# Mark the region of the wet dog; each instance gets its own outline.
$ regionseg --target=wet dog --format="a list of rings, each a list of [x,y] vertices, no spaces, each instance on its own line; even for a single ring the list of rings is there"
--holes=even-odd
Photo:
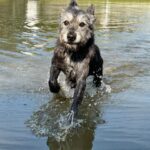
[[[86,11],[80,9],[76,1],[72,0],[67,8],[61,13],[60,22],[59,36],[54,53],[51,64],[50,72],[49,85],[50,91],[54,93],[58,93],[60,89],[60,86],[57,80],[61,71],[65,74],[67,83],[71,88],[74,88],[73,102],[70,109],[70,116],[77,114],[78,110],[78,106],[81,102],[83,98],[86,85],[86,80],[89,75],[93,75],[93,82],[97,87],[101,85],[102,78],[103,74],[103,60],[100,54],[99,48],[94,41],[94,21],[95,23],[94,8],[92,4]]]

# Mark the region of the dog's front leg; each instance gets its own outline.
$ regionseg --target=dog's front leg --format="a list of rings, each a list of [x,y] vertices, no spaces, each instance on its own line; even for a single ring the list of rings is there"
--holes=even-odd
[[[94,83],[96,87],[100,87],[101,85],[103,74],[103,64],[102,63],[98,65],[97,66],[94,72],[94,76],[93,83]]]
[[[73,103],[72,103],[70,111],[68,115],[67,116],[70,123],[72,123],[75,115],[77,115],[78,110],[78,106],[82,101],[84,94],[84,93],[86,86],[86,78],[82,79],[84,78],[80,78],[78,81],[78,82],[75,89],[73,99]]]
[[[80,71],[78,71],[78,75],[77,82],[75,89],[73,98],[73,102],[71,106],[71,111],[73,111],[75,115],[76,113],[77,115],[78,107],[78,106],[82,101],[84,94],[84,93],[86,86],[86,79],[89,73],[89,67],[87,62],[83,63],[83,67],[81,64],[80,69]]]
[[[51,68],[50,69],[50,74],[49,83],[49,87],[50,91],[54,93],[58,93],[60,89],[60,87],[57,81],[58,75],[59,77],[60,69],[59,70],[55,64],[52,64]]]
[[[99,54],[99,57],[97,56],[98,57],[95,61],[94,73],[94,77],[93,81],[96,86],[96,87],[100,87],[101,85],[102,80],[103,76],[103,60],[101,56]]]
[[[73,98],[73,102],[71,107],[71,111],[72,111],[76,114],[78,110],[78,105],[81,104],[84,94],[84,93],[86,86],[86,80],[84,79],[79,79],[79,80],[75,89]]]

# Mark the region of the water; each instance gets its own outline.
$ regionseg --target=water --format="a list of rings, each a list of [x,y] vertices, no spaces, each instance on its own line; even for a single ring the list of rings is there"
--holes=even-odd
[[[37,150],[100,150],[150,150],[150,116],[149,118],[150,110],[150,68],[150,53],[150,3],[148,0],[140,1],[135,0],[131,1],[108,0],[104,1],[97,0],[91,2],[96,4],[96,15],[97,19],[95,32],[96,36],[96,42],[101,49],[101,52],[104,59],[104,82],[111,87],[111,93],[108,85],[108,92],[95,89],[89,80],[83,103],[79,109],[79,115],[74,125],[69,127],[63,123],[70,106],[70,99],[65,99],[59,96],[53,96],[48,90],[47,80],[48,80],[50,62],[57,35],[58,18],[62,8],[69,2],[60,0],[56,2],[48,0],[0,0],[0,150],[24,150],[28,149]],[[79,1],[83,8],[87,8],[91,1]]]

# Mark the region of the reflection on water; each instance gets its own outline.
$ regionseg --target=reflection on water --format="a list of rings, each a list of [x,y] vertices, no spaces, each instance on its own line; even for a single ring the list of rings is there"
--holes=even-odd
[[[56,97],[54,96],[52,100],[49,102],[40,107],[39,111],[34,112],[30,119],[26,122],[27,126],[30,127],[33,133],[38,136],[47,136],[48,138],[47,143],[50,149],[50,150],[54,150],[63,149],[67,150],[74,149],[72,150],[81,149],[91,150],[92,148],[92,143],[94,139],[95,129],[98,124],[103,124],[104,122],[102,119],[102,112],[100,112],[100,109],[103,97],[99,95],[100,93],[92,97],[87,95],[86,94],[85,99],[86,99],[80,108],[79,115],[72,125],[68,124],[66,124],[66,114],[68,113],[68,109],[70,105],[70,103],[69,99],[65,99],[57,96]]]
[[[32,29],[37,29],[39,28],[33,25],[36,25],[38,22],[38,1],[32,0],[28,1],[30,0],[28,0],[27,5],[26,14],[26,18],[27,26],[32,27]]]
[[[104,14],[105,12],[103,19],[102,21],[101,19],[101,25],[102,23],[103,28],[107,28],[108,24],[109,24],[109,20],[110,8],[110,4],[109,0],[106,0],[105,5],[105,9]]]
[[[150,95],[150,68],[149,54],[150,44],[150,2],[145,0],[143,1],[104,0],[84,1],[79,1],[83,8],[86,8],[91,2],[95,4],[96,10],[96,16],[97,20],[95,29],[96,41],[101,49],[101,52],[104,59],[104,81],[111,86],[112,90],[111,94],[101,93],[91,86],[91,82],[87,81],[87,92],[83,102],[80,108],[79,117],[76,123],[79,125],[75,128],[61,128],[64,117],[68,111],[70,103],[68,99],[65,100],[59,97],[55,97],[49,92],[47,82],[48,78],[50,61],[55,43],[57,35],[59,15],[62,9],[68,2],[63,0],[56,1],[52,0],[0,0],[0,149],[5,150],[19,150],[36,149],[45,150],[49,148],[51,150],[78,150],[100,150],[123,150],[130,149],[135,150],[139,149],[146,150],[150,150],[150,126],[149,113],[150,103],[149,99]],[[24,124],[28,120],[29,129]],[[58,140],[58,137],[65,137],[64,140]],[[34,135],[36,135],[42,138],[38,138]],[[30,127],[33,132],[31,134]]]

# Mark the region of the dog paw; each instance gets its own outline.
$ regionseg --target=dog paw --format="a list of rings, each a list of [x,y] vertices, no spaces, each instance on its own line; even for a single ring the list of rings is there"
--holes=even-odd
[[[60,89],[60,87],[58,83],[56,83],[54,84],[49,81],[49,87],[50,91],[54,93],[58,93]]]

